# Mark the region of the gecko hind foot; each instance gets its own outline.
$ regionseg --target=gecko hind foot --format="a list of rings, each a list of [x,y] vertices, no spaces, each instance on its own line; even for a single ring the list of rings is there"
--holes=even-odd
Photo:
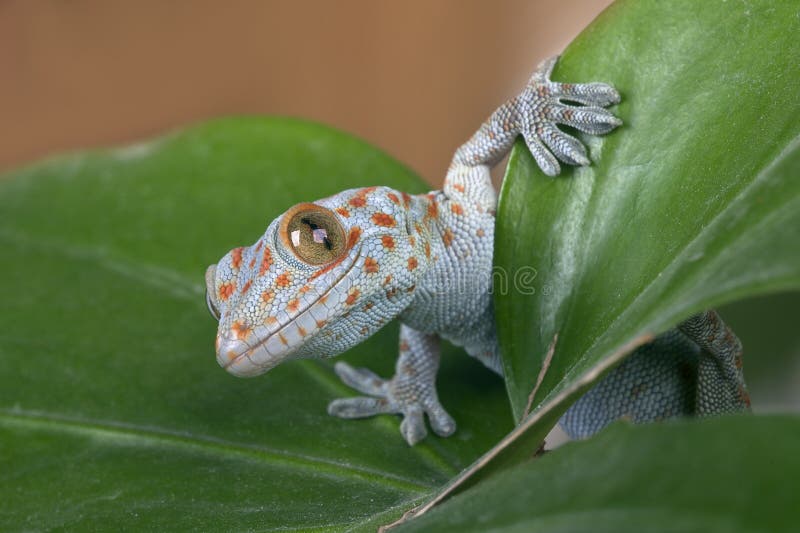
[[[604,107],[620,102],[620,94],[610,85],[598,82],[579,84],[554,82],[549,79],[558,58],[554,57],[542,63],[529,81],[525,89],[514,101],[522,135],[532,155],[545,174],[555,176],[561,171],[558,160],[571,165],[590,165],[590,160],[581,141],[559,129],[558,124],[569,126],[588,134],[597,135],[607,133],[623,123]],[[566,102],[573,102],[582,105],[575,105]]]
[[[380,414],[399,414],[404,417],[399,430],[409,445],[414,445],[428,435],[423,414],[427,416],[433,430],[439,436],[449,436],[456,430],[456,423],[440,404],[434,386],[408,376],[397,375],[390,380],[384,380],[366,368],[355,368],[343,362],[338,362],[333,369],[345,384],[368,396],[336,399],[328,405],[328,414],[348,419],[369,417]]]

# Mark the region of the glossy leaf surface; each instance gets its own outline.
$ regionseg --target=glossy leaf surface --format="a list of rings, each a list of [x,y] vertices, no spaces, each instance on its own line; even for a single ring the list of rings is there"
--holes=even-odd
[[[496,300],[509,392],[517,418],[521,418],[551,340],[558,334],[554,358],[531,405],[542,405],[638,335],[660,333],[694,312],[748,295],[800,287],[800,99],[800,76],[791,73],[800,49],[800,7],[793,3],[687,2],[622,2],[611,7],[569,47],[554,73],[554,80],[613,82],[624,98],[613,111],[624,120],[624,126],[603,138],[588,138],[593,166],[567,170],[554,180],[543,175],[520,143],[511,158],[500,202],[495,262],[510,273],[531,267],[537,270],[534,295],[514,293]]]
[[[416,176],[386,156],[345,134],[302,122],[278,119],[232,119],[208,123],[155,141],[116,150],[61,157],[0,178],[0,288],[2,292],[0,362],[0,530],[117,527],[155,529],[160,525],[201,529],[346,528],[387,509],[407,507],[451,477],[510,430],[511,418],[501,380],[455,349],[445,350],[440,390],[444,401],[459,424],[459,433],[451,439],[430,438],[412,449],[400,437],[398,418],[386,417],[365,421],[344,421],[327,416],[326,405],[333,398],[354,394],[334,376],[330,362],[304,361],[285,365],[252,381],[233,378],[218,366],[213,355],[216,324],[205,309],[203,275],[206,267],[235,246],[255,242],[270,220],[295,203],[322,197],[353,187],[379,183],[418,193],[427,189]],[[397,352],[397,327],[390,327],[343,357],[391,376]]]

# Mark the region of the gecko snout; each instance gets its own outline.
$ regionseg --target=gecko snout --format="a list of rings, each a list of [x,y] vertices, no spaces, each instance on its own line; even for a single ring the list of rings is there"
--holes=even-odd
[[[238,377],[247,377],[259,375],[264,372],[262,367],[253,363],[248,354],[251,350],[249,345],[235,336],[230,336],[218,334],[216,344],[217,349],[216,353],[217,363],[230,373]]]

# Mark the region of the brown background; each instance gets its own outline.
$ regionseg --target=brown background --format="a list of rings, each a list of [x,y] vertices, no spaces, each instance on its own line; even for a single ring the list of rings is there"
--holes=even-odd
[[[611,1],[607,0],[477,1],[443,0],[395,2],[366,1],[308,2],[239,1],[222,2],[151,0],[128,2],[103,0],[44,1],[7,0],[0,2],[0,171],[63,150],[129,142],[210,117],[235,114],[279,114],[311,118],[357,134],[404,161],[434,185],[440,185],[451,154],[495,107],[522,85],[540,60],[559,51]]]

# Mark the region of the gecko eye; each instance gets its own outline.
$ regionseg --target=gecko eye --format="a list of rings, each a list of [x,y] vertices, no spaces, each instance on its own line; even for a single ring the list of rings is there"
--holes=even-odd
[[[330,210],[314,204],[301,204],[289,210],[284,217],[282,224],[281,231],[284,241],[299,259],[311,265],[319,265],[331,262],[341,257],[346,252],[346,240],[344,230],[334,214]]]

